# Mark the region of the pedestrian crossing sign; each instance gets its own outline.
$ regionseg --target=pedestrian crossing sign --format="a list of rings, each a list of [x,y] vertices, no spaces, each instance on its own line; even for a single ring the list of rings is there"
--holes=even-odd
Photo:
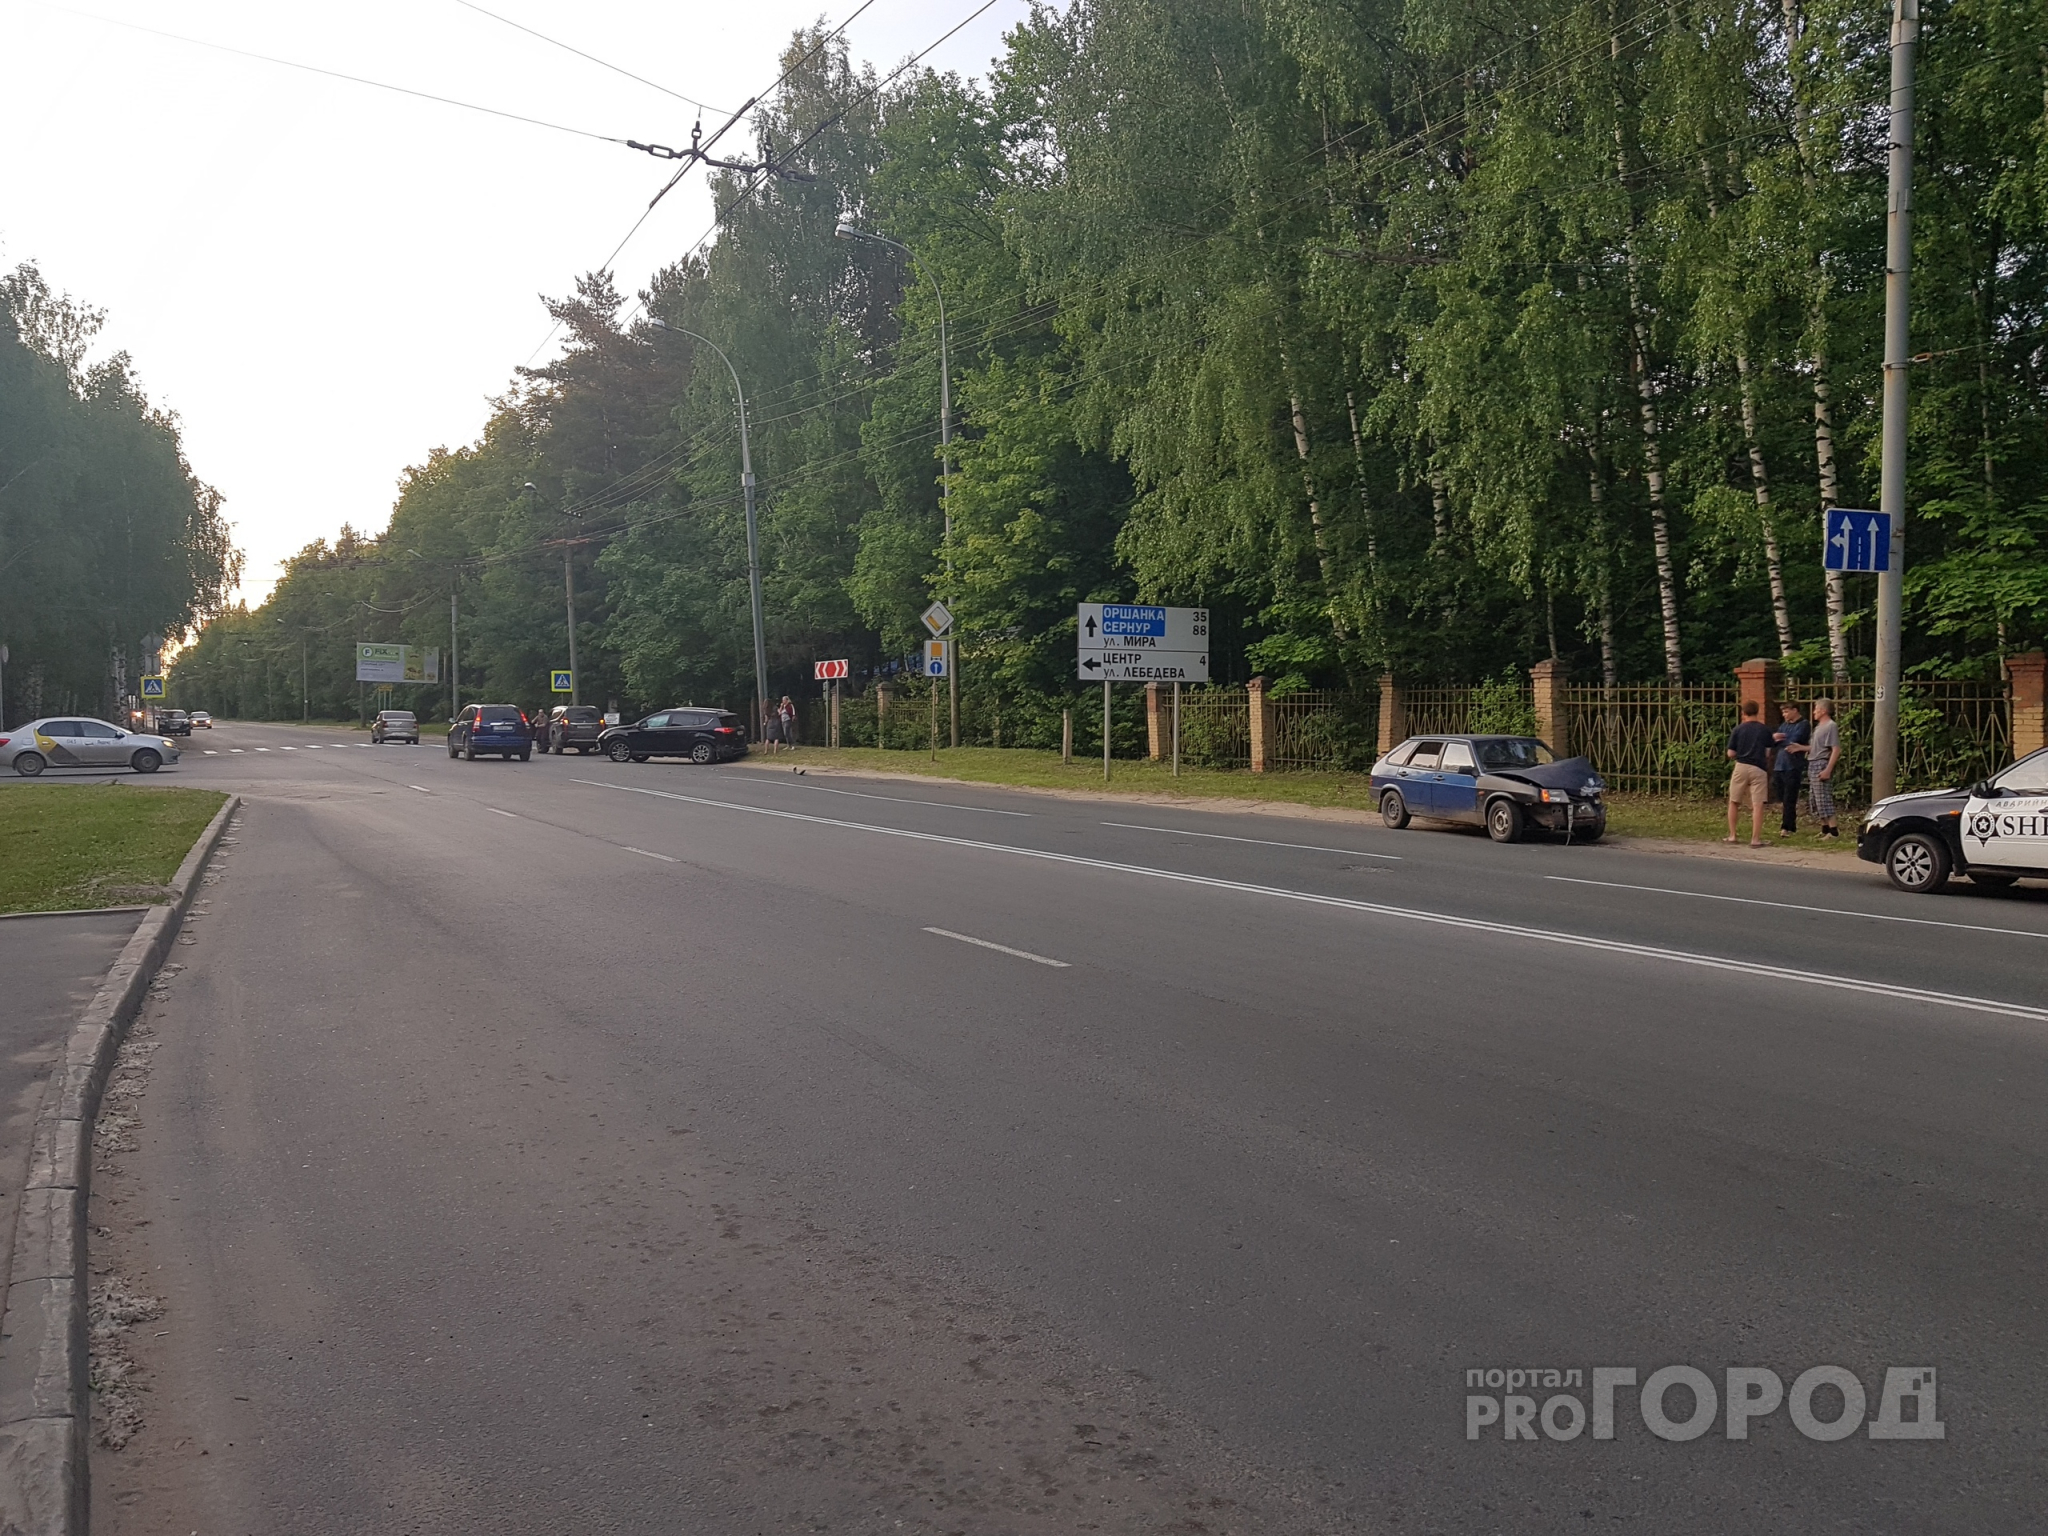
[[[146,676],[141,679],[141,697],[147,699],[161,699],[165,697],[165,678],[161,676]]]
[[[551,672],[551,691],[555,693],[570,693],[574,691],[574,677],[572,671],[565,669],[556,669]]]

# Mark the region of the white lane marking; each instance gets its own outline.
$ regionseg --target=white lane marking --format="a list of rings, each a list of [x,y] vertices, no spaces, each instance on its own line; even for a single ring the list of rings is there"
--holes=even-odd
[[[492,807],[485,807],[490,813],[495,814],[512,819],[521,819],[513,813],[506,812],[500,809]]]
[[[279,750],[290,752],[298,750],[298,748],[291,746],[284,746]]]
[[[252,750],[260,753],[267,752],[271,749],[259,747]]]
[[[800,785],[767,778],[764,782],[774,787],[791,787],[844,796],[978,813],[1028,818],[1036,814],[1001,809],[845,790],[819,785]]]
[[[635,847],[621,845],[625,851],[645,857],[671,863],[681,862],[675,858]]]
[[[1315,845],[1305,845],[1147,825],[1104,822],[1104,826],[1125,829],[1169,833],[1173,835],[1221,840],[1306,851],[1321,851],[1391,861],[1402,861],[1402,856]]]
[[[2048,1008],[1787,968],[1647,945],[1236,881],[1017,846],[998,844],[934,833],[850,822],[802,813],[600,781],[571,780],[587,786],[885,836],[942,844],[1233,892],[1330,907],[1434,925],[1517,938],[1818,987],[2048,1022]]]
[[[227,749],[231,754],[238,755],[242,754],[245,749]]]
[[[322,746],[309,744],[303,749],[308,750],[322,750]],[[288,747],[287,750],[291,750]]]
[[[927,926],[922,931],[1055,968],[1070,968],[1069,963],[1006,945],[941,928]]]
[[[1655,887],[1550,875],[1548,880],[1631,891],[1681,896],[1707,900],[1762,906],[1802,912],[1977,932],[1995,935],[2048,939],[2048,932],[2033,930],[2019,930],[1855,910],[1819,907],[1798,903],[1739,897],[1671,888]]]
[[[424,787],[416,785],[408,785],[408,787],[422,793],[427,793],[431,794],[433,792]]]
[[[215,749],[203,749],[203,755],[219,755]]]

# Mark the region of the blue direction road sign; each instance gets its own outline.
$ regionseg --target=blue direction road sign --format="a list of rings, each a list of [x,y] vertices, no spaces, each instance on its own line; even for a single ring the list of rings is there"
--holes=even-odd
[[[1837,572],[1883,572],[1889,570],[1892,535],[1891,516],[1870,510],[1836,508],[1827,513],[1825,528],[1824,569]]]

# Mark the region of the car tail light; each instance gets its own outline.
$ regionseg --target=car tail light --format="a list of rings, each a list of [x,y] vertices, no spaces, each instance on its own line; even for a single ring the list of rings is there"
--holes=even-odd
[[[715,727],[715,733],[729,735],[736,734],[735,728],[722,726]]]
[[[8,744],[9,738],[0,735],[0,747],[4,747]]]

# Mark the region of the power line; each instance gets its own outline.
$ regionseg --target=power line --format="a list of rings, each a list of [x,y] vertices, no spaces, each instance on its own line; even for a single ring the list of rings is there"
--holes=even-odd
[[[726,109],[714,107],[641,76],[587,52],[488,9],[472,0],[454,0],[458,4],[500,23],[582,58],[603,68],[706,111],[720,113]]]
[[[50,7],[65,14],[236,56],[421,99],[603,142],[625,145],[626,139],[574,127],[291,60],[284,59],[212,41],[190,37],[141,24],[61,7]]]

